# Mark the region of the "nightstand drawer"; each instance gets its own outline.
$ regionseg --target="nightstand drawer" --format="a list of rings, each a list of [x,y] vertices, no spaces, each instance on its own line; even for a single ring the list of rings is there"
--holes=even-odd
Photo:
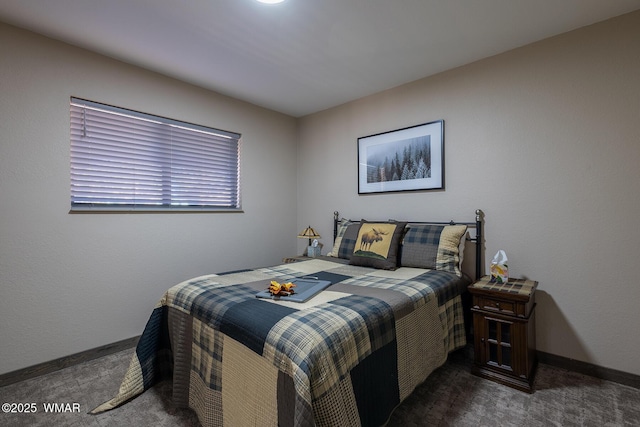
[[[493,298],[477,297],[476,296],[477,302],[476,304],[478,308],[488,310],[494,310],[501,313],[514,315],[515,314],[520,314],[516,312],[518,304],[512,302],[506,301],[499,301]]]
[[[537,282],[531,280],[519,279],[512,279],[506,284],[491,283],[488,276],[486,276],[470,285],[468,289],[473,296],[473,302],[474,308],[491,312],[496,312],[505,315],[510,315],[520,317],[528,317],[531,310],[535,302],[533,294],[537,286]]]

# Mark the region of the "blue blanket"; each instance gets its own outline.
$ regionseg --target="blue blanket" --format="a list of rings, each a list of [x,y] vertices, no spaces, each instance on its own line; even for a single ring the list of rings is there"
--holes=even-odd
[[[402,268],[392,272],[348,265],[323,258],[260,269],[205,276],[187,281],[169,289],[153,311],[116,397],[91,412],[97,413],[114,408],[143,392],[162,379],[172,378],[175,405],[193,407],[203,425],[382,425],[401,401],[436,368],[445,362],[447,353],[466,344],[460,292],[465,286],[456,275],[433,270]],[[270,280],[286,281],[307,275],[332,282],[331,286],[305,303],[275,301],[255,298],[256,293],[267,288]]]

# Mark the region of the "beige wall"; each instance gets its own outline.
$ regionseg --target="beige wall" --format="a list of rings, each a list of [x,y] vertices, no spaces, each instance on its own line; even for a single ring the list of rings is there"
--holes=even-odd
[[[316,225],[323,236],[331,233],[330,215],[336,209],[349,218],[473,220],[476,207],[486,212],[485,266],[498,249],[504,249],[509,257],[512,275],[539,280],[537,318],[538,346],[540,350],[640,375],[637,356],[640,352],[640,335],[636,331],[640,322],[637,250],[640,234],[637,222],[640,199],[640,11],[550,39],[300,119],[299,160],[306,166],[299,169],[298,219]],[[357,138],[439,119],[445,119],[446,191],[357,196]]]
[[[485,265],[498,248],[508,251],[512,274],[539,280],[537,323],[540,350],[640,375],[635,356],[640,352],[640,336],[634,330],[640,323],[640,287],[636,285],[635,249],[640,236],[635,220],[640,207],[640,13],[636,12],[297,120],[32,34],[0,23],[0,313],[0,374],[140,334],[152,307],[165,289],[184,279],[211,272],[276,263],[283,256],[302,251],[303,240],[289,238],[309,223],[322,233],[324,243],[330,247],[332,211],[339,210],[348,217],[473,220],[474,210],[481,207],[486,215]],[[167,214],[69,215],[69,161],[68,100],[72,95],[243,133],[243,214]],[[357,196],[356,138],[439,119],[445,119],[446,191]]]
[[[297,238],[295,169],[281,166],[296,164],[296,123],[294,119],[198,88],[0,23],[0,374],[139,335],[156,301],[168,287],[194,276],[245,267],[273,264],[296,250]],[[74,96],[242,133],[242,190],[244,214],[69,214],[69,96]]]

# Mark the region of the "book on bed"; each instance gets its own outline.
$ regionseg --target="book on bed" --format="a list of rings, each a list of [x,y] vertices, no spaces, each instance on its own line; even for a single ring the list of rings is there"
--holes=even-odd
[[[290,281],[296,285],[294,294],[283,296],[273,295],[267,290],[262,291],[255,295],[258,298],[263,298],[284,301],[301,302],[299,303],[305,302],[329,286],[331,282],[327,280],[321,280],[309,278],[298,278]]]

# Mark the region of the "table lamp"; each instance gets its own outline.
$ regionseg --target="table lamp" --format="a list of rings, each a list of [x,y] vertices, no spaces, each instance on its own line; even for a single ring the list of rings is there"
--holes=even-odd
[[[313,246],[313,241],[317,241],[316,239],[322,237],[310,226],[309,226],[297,235],[298,238],[308,238],[308,242],[309,242],[307,250],[305,251],[307,256],[314,257],[320,255],[321,247]]]

